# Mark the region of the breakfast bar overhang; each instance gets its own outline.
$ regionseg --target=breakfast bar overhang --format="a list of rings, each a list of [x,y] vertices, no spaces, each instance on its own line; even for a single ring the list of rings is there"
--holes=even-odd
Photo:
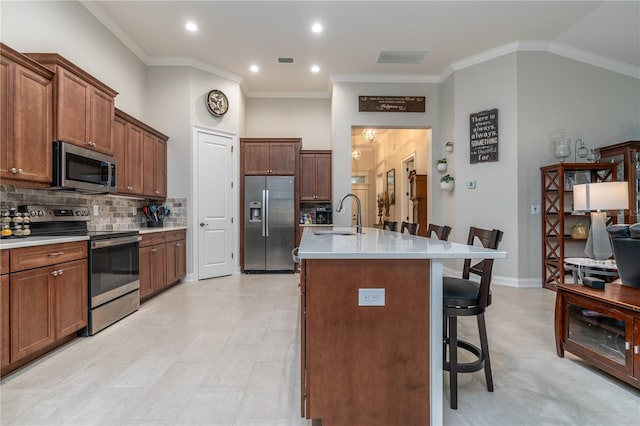
[[[324,426],[352,424],[380,425],[399,424],[411,425],[442,424],[442,279],[444,259],[482,258],[506,258],[506,252],[366,227],[360,235],[351,228],[334,228],[330,231],[316,231],[306,228],[298,252],[301,263],[301,382],[302,416],[308,419],[322,419]]]

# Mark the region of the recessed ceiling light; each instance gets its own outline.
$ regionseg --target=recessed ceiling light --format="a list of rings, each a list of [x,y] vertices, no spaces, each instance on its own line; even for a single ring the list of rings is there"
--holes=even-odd
[[[192,32],[196,32],[198,29],[198,27],[194,22],[190,21],[188,22],[187,22],[185,26],[188,31]]]
[[[255,73],[259,71],[259,67],[255,64],[250,66],[250,71],[254,72]]]
[[[314,64],[311,68],[311,71],[314,73],[318,73],[320,70],[319,66],[315,65]]]
[[[321,33],[323,30],[323,28],[321,24],[319,23],[314,23],[311,28],[312,32],[317,33]]]

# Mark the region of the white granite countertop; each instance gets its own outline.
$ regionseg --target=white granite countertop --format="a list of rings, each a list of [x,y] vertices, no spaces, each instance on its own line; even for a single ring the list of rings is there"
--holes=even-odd
[[[158,232],[162,232],[180,230],[185,230],[188,228],[185,226],[168,226],[164,227],[142,228],[138,229],[140,234],[145,234]]]
[[[65,243],[70,242],[85,241],[89,240],[89,236],[28,236],[30,237],[4,239],[0,241],[0,249],[11,249],[35,246],[39,246],[49,244]]]
[[[308,228],[304,229],[298,253],[299,257],[303,259],[443,259],[466,258],[507,258],[507,252],[494,250],[452,242],[444,242],[440,240],[374,228],[363,228],[363,234],[355,234],[355,228],[341,227],[334,227],[330,229],[318,229]],[[342,233],[352,233],[352,235],[342,235],[330,234],[331,231]],[[324,233],[319,235],[315,233]]]

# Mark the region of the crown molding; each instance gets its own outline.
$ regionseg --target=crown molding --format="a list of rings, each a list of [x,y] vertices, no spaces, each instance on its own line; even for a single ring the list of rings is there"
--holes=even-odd
[[[323,99],[330,99],[330,92],[283,92],[261,91],[256,92],[246,91],[246,96],[250,98],[300,98]]]

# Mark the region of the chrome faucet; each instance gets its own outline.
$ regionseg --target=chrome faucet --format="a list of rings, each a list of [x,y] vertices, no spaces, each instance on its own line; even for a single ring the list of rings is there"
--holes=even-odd
[[[346,198],[351,197],[355,199],[357,205],[356,228],[357,233],[362,233],[362,227],[361,208],[361,204],[358,196],[352,193],[349,193],[344,195],[338,204],[336,211],[341,212],[343,208],[343,203]]]

